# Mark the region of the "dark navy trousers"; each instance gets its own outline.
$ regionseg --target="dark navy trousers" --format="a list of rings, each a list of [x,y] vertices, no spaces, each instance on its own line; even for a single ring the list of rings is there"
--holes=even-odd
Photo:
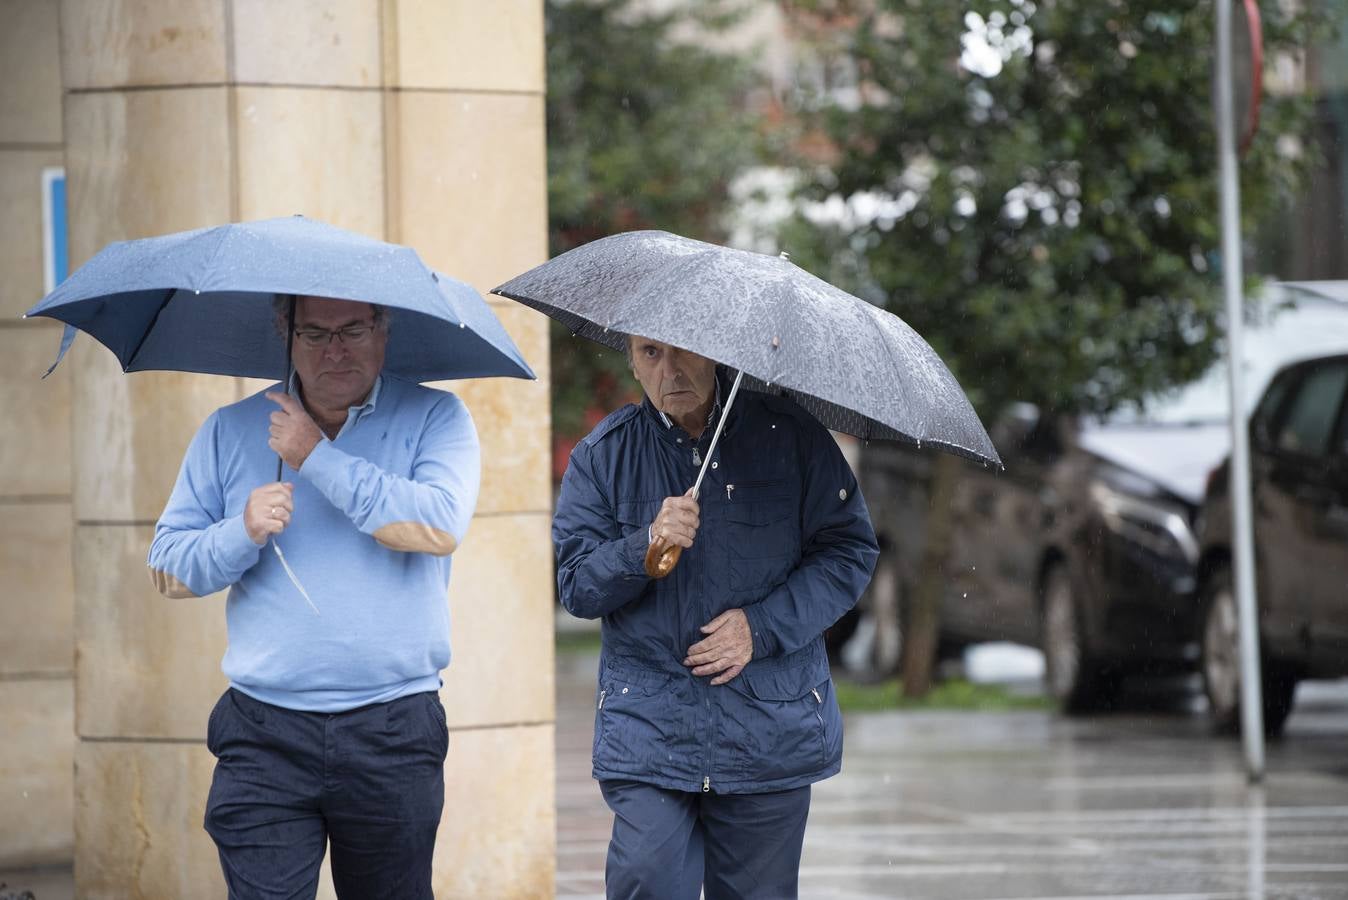
[[[325,851],[330,844],[332,877],[341,898],[400,898],[432,900],[431,861],[444,800],[443,766],[449,743],[444,711],[435,692],[426,692],[337,714],[301,712],[268,705],[230,688],[211,711],[206,744],[217,759],[204,825],[216,844],[231,900],[314,898]]]
[[[640,782],[609,780],[600,782],[601,791],[615,818],[606,867],[606,889],[608,900],[697,900],[702,889],[706,900],[796,900],[799,869],[811,787],[760,794],[696,793],[665,789]]]

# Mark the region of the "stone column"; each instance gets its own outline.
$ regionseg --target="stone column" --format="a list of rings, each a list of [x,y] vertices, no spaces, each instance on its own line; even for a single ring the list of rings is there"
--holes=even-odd
[[[442,694],[452,732],[445,818],[439,834],[436,861],[437,897],[552,897],[554,893],[554,794],[553,569],[550,537],[549,390],[546,318],[520,305],[490,294],[494,309],[538,375],[536,383],[502,379],[448,384],[470,407],[482,441],[483,475],[480,503],[450,584],[454,655]],[[485,291],[547,258],[543,4],[537,0],[435,2],[431,0],[385,0],[383,26],[389,239],[416,247],[431,264]]]
[[[412,244],[432,264],[483,289],[545,258],[541,8],[537,3],[405,2],[398,0],[64,0],[61,25],[73,260],[76,265],[111,240],[300,212],[369,235]],[[79,897],[224,896],[214,848],[200,827],[213,761],[203,745],[207,712],[224,684],[218,665],[224,646],[223,596],[173,602],[154,594],[145,573],[145,551],[188,439],[210,410],[258,389],[242,380],[159,373],[122,375],[108,352],[84,340],[73,358],[76,627],[76,882]],[[552,896],[554,851],[551,557],[548,536],[546,329],[537,315],[502,304],[496,309],[542,379],[536,383],[455,384],[474,414],[484,446],[484,482],[479,511],[456,561],[451,590],[454,656],[443,693],[453,731],[435,876],[437,897]]]
[[[62,329],[53,322],[19,319],[44,293],[43,170],[63,165],[57,6],[46,0],[0,0],[0,223],[0,462],[0,868],[68,863],[72,854],[73,694],[70,462],[71,373],[59,371],[44,382],[39,378],[54,357]]]

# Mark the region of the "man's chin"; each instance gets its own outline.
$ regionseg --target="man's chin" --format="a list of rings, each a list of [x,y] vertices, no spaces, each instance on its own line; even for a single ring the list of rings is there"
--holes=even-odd
[[[686,392],[681,392],[675,394],[667,395],[663,398],[662,409],[667,414],[681,414],[693,411],[698,407],[699,401],[696,395]]]

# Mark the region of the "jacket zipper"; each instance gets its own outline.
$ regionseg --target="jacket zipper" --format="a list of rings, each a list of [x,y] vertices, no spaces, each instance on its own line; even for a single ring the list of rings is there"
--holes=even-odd
[[[779,482],[761,480],[743,483],[739,486],[751,488],[779,484]],[[725,484],[727,501],[733,501],[731,494],[738,487],[734,484]]]
[[[710,776],[704,776],[702,787],[702,792],[706,793],[710,791]]]
[[[600,694],[598,705],[598,709],[602,710],[604,700],[607,692],[605,688]]]

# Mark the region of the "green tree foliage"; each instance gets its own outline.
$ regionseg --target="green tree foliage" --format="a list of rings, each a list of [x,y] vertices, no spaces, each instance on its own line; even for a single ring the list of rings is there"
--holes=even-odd
[[[1215,13],[1211,0],[804,0],[783,3],[822,60],[824,90],[805,97],[806,111],[832,152],[807,178],[802,194],[817,204],[814,217],[795,220],[785,241],[805,267],[892,310],[933,343],[985,417],[1010,400],[1027,400],[1060,412],[1102,413],[1196,377],[1214,361],[1221,303],[1216,272],[1219,226],[1211,78]],[[905,692],[921,697],[931,684],[951,522],[948,496],[959,471],[944,457],[933,467],[925,553],[908,611],[903,665]],[[1304,97],[1270,96],[1263,109],[1263,125],[1240,169],[1245,229],[1271,215],[1308,156],[1288,152],[1308,131]],[[1324,8],[1261,0],[1268,60],[1305,46],[1326,17]]]
[[[1103,412],[1197,376],[1213,361],[1220,308],[1215,138],[1210,94],[1215,12],[1212,3],[1160,0],[894,0],[859,3],[822,1],[785,4],[857,87],[843,98],[815,96],[813,117],[837,154],[809,178],[804,194],[814,201],[852,199],[844,216],[824,225],[796,221],[790,242],[806,267],[887,307],[922,333],[938,350],[985,414],[1014,398],[1065,411]],[[1245,227],[1265,219],[1288,194],[1311,150],[1301,142],[1310,109],[1304,96],[1265,96],[1261,128],[1240,168]],[[1267,61],[1303,47],[1327,19],[1326,0],[1318,6],[1261,0]]]
[[[657,228],[708,241],[723,241],[729,184],[742,170],[758,161],[762,144],[747,106],[757,79],[749,58],[712,46],[717,36],[742,16],[742,3],[708,0],[654,3],[631,0],[546,0],[549,241],[553,256],[599,237],[634,229]],[[595,416],[619,404],[632,385],[623,358],[554,325],[551,339],[554,429],[563,438],[583,435]]]

